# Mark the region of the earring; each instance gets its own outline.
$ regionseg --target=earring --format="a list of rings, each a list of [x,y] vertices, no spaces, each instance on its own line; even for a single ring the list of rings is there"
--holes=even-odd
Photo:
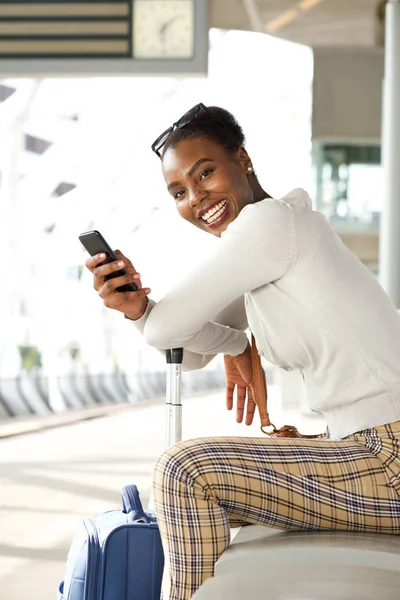
[[[250,167],[247,167],[247,171],[250,173],[254,172],[253,171],[253,170],[252,166],[248,166]]]

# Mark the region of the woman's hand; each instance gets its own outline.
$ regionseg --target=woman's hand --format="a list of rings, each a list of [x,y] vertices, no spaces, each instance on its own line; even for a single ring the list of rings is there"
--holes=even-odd
[[[250,345],[248,345],[244,353],[238,356],[233,356],[225,355],[224,358],[226,377],[226,405],[228,410],[232,410],[233,406],[233,400],[235,385],[237,388],[237,398],[236,421],[239,423],[243,422],[246,398],[247,397],[246,417],[245,421],[246,425],[251,425],[253,421],[255,409],[255,403],[253,399],[252,382],[253,384],[253,373],[251,351]]]
[[[100,265],[106,258],[105,254],[99,254],[88,259],[85,264],[94,276],[93,284],[95,289],[103,300],[104,305],[109,308],[117,310],[125,314],[129,319],[136,320],[140,318],[145,312],[147,304],[147,295],[152,291],[148,288],[143,288],[141,282],[140,274],[137,273],[130,260],[123,255],[118,249],[115,253],[119,260],[104,265]],[[115,290],[118,286],[133,282],[138,286],[138,290],[134,292],[120,292]],[[106,280],[106,276],[123,268],[127,269],[127,274],[121,276]]]
[[[237,388],[237,422],[243,422],[244,407],[247,391],[247,400],[246,425],[250,425],[253,420],[256,403],[260,414],[261,424],[264,428],[270,426],[270,424],[267,408],[266,385],[264,372],[261,373],[264,379],[264,384],[261,390],[256,387],[254,380],[253,371],[252,350],[250,345],[248,344],[245,351],[241,354],[237,356],[224,356],[227,385],[227,394],[226,398],[228,411],[233,408],[233,395],[236,384]]]

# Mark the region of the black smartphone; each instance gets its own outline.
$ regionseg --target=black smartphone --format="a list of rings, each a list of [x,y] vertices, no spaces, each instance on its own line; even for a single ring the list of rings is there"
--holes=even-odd
[[[100,264],[103,265],[112,262],[117,261],[118,259],[113,251],[100,232],[96,230],[85,232],[79,235],[79,239],[91,256],[101,253],[106,253],[106,259]],[[123,292],[136,291],[139,287],[133,282],[131,283],[125,284],[116,288],[116,291]],[[118,270],[105,277],[105,279],[109,279],[121,276],[122,275],[127,274],[127,270],[124,268]]]

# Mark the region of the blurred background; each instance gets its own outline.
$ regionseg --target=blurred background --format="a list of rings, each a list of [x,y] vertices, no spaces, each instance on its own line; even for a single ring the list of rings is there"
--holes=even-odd
[[[247,148],[263,188],[278,199],[297,186],[305,189],[348,246],[381,282],[400,309],[400,258],[398,190],[400,185],[400,47],[400,3],[391,0],[392,17],[385,24],[388,2],[380,0],[48,0],[0,1],[0,445],[0,600],[51,600],[63,575],[67,551],[79,518],[119,506],[119,488],[126,483],[138,483],[145,504],[149,501],[152,466],[164,446],[165,358],[146,345],[133,326],[120,314],[105,308],[93,288],[91,274],[83,267],[87,256],[77,237],[83,230],[99,229],[112,247],[121,249],[132,261],[155,300],[161,298],[217,240],[181,221],[163,182],[159,158],[149,148],[156,137],[195,104],[218,105],[232,111],[245,131]],[[258,424],[245,428],[225,411],[223,362],[219,356],[203,370],[184,374],[184,438],[211,435],[259,435]],[[266,363],[270,407],[279,424],[294,422],[305,434],[323,431],[324,421],[309,411],[300,376]]]
[[[157,136],[196,102],[225,107],[236,116],[246,133],[247,147],[261,181],[270,194],[279,197],[299,186],[313,192],[311,126],[313,56],[310,48],[257,33],[211,29],[208,77],[153,77],[7,78],[0,80],[1,170],[0,207],[2,272],[0,362],[0,404],[3,415],[71,408],[87,403],[151,397],[162,390],[163,378],[147,374],[164,370],[163,357],[143,343],[140,335],[121,315],[105,309],[93,289],[91,275],[82,265],[88,256],[78,240],[79,232],[98,228],[114,248],[120,248],[141,272],[144,285],[151,287],[156,301],[190,267],[196,254],[215,241],[179,219],[173,201],[164,188],[159,160],[149,147]],[[217,359],[203,372],[185,376],[185,384],[197,389],[221,383],[220,363]],[[355,202],[349,213],[355,218],[365,215],[365,206]],[[326,172],[329,164],[322,167],[327,186],[332,184]],[[327,197],[334,192],[323,189]]]
[[[214,241],[179,220],[170,197],[165,191],[158,159],[150,150],[151,141],[190,107],[198,102],[222,106],[233,112],[245,130],[248,149],[265,190],[278,198],[295,187],[304,187],[312,196],[315,209],[323,211],[346,243],[375,274],[379,275],[379,225],[382,203],[381,130],[385,2],[309,0],[298,2],[244,1],[204,2],[140,0],[133,2],[0,3],[0,235],[2,284],[0,298],[0,418],[54,412],[109,402],[132,402],[163,393],[163,358],[145,345],[138,334],[120,315],[105,309],[93,290],[90,276],[83,265],[87,257],[77,238],[80,231],[99,229],[114,248],[118,247],[133,261],[156,300],[190,267],[194,256]],[[224,384],[220,361],[215,360],[203,372],[189,374],[185,380],[186,389],[197,390]],[[127,60],[121,45],[128,36],[136,58]],[[161,30],[168,31],[161,47],[154,40]],[[197,27],[191,43],[188,22]],[[187,21],[173,22],[180,10]],[[116,35],[116,26],[128,28],[124,34]],[[204,57],[199,69],[196,52]],[[93,34],[94,26],[107,35]],[[154,25],[139,29],[154,18]]]

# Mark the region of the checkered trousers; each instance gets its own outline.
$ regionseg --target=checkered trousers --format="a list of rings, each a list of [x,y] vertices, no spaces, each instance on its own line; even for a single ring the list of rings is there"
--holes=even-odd
[[[230,527],[248,523],[293,530],[346,530],[363,532],[400,533],[400,421],[396,423],[359,432],[341,441],[267,438],[203,438],[178,443],[162,455],[156,464],[154,476],[154,498],[166,559],[166,582],[163,600],[188,600],[202,583],[213,575],[215,563],[230,543]]]

